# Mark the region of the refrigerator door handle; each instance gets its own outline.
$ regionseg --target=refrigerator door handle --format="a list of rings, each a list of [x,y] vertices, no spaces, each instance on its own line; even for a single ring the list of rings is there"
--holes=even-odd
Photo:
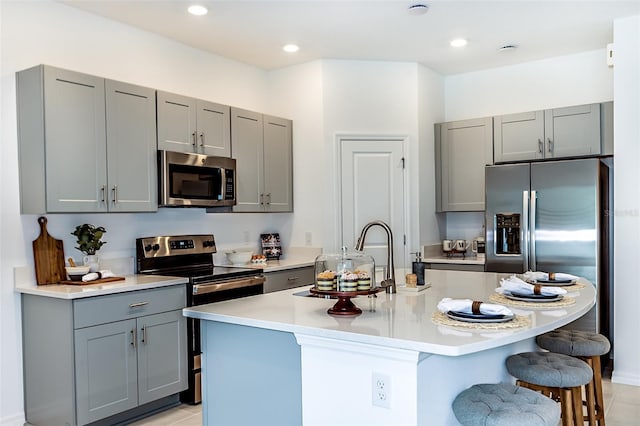
[[[523,256],[523,268],[524,272],[529,271],[529,217],[529,191],[523,191],[522,206],[522,213],[523,211],[522,219],[521,236],[521,240]]]
[[[536,270],[536,234],[535,236],[536,228],[536,220],[537,198],[537,191],[533,190],[531,191],[530,212],[530,233],[529,231],[530,239],[530,265],[532,270]]]

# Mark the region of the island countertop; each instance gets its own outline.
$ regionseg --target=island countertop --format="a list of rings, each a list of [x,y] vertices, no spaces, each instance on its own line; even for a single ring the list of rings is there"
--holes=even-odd
[[[445,297],[487,301],[499,285],[500,279],[509,275],[495,273],[430,270],[427,277],[432,287],[417,293],[406,292],[399,289],[397,294],[378,293],[376,297],[359,296],[351,300],[363,311],[361,315],[353,317],[340,317],[329,315],[326,311],[334,304],[335,300],[311,297],[298,297],[295,293],[305,293],[306,287],[183,309],[185,316],[200,319],[347,341],[448,356],[458,356],[477,352],[524,340],[560,327],[584,315],[595,303],[595,289],[591,283],[583,279],[578,280],[586,286],[565,296],[575,298],[575,303],[569,306],[542,308],[533,303],[526,307],[508,306],[515,314],[528,317],[530,324],[522,328],[494,330],[453,327],[435,324],[432,320],[438,301]]]

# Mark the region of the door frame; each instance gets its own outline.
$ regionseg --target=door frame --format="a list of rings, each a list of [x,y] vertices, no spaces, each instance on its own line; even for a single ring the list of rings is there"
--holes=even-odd
[[[394,253],[395,261],[395,268],[407,268],[410,264],[409,249],[412,243],[408,227],[411,222],[410,211],[410,202],[409,177],[410,173],[407,155],[409,147],[409,135],[387,134],[337,133],[334,137],[334,162],[336,172],[333,179],[333,205],[335,206],[334,215],[334,227],[335,232],[333,238],[335,250],[339,249],[342,239],[343,230],[342,211],[342,191],[341,187],[342,179],[342,145],[344,141],[379,141],[392,142],[394,141],[402,144],[402,148],[404,161],[403,184],[403,235],[394,235],[394,242],[399,238],[404,238],[403,253]]]

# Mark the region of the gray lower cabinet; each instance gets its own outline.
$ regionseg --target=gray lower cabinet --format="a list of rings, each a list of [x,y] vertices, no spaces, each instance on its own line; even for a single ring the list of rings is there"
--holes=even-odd
[[[115,416],[121,421],[127,418],[127,411],[132,416],[142,414],[157,400],[177,394],[187,388],[187,355],[186,320],[180,311],[186,304],[185,285],[167,287],[80,299],[73,301],[23,294],[23,337],[25,384],[25,409],[28,423],[35,425],[84,425]]]
[[[228,106],[171,93],[158,91],[157,96],[158,138],[157,149],[181,152],[194,153],[226,157],[231,157],[230,107]]]
[[[431,263],[427,262],[426,269],[443,270],[469,271],[484,272],[484,264],[465,264],[443,263]],[[425,279],[428,283],[429,279],[429,274],[428,270],[425,274]]]
[[[155,90],[48,66],[40,65],[20,72],[16,74],[20,175],[21,212],[27,214],[82,212],[122,212],[155,211],[157,206],[155,123]]]
[[[437,212],[462,211],[484,211],[485,206],[484,167],[493,163],[492,142],[492,121],[491,117],[435,124],[436,144],[436,208]]]
[[[293,170],[292,147],[292,121],[285,119],[236,108],[231,108],[232,157],[236,159],[237,165],[236,194],[237,202],[233,210],[237,212],[293,212]]]
[[[494,157],[496,163],[503,162],[599,155],[602,151],[601,146],[601,104],[591,104],[506,115],[494,117]]]
[[[265,273],[264,293],[268,293],[292,288],[314,284],[314,266],[307,266],[309,267],[304,267],[271,272]]]

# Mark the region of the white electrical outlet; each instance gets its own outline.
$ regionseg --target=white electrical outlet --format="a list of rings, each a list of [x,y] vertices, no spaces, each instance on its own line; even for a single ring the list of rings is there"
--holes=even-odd
[[[305,232],[305,245],[307,246],[311,246],[312,244],[312,232]]]
[[[384,408],[390,408],[391,392],[391,382],[389,376],[381,373],[373,372],[372,375],[372,405],[377,406]]]

